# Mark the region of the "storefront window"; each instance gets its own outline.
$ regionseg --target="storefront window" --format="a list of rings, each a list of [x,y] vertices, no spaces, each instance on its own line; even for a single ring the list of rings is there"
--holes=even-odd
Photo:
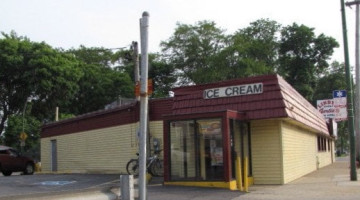
[[[196,179],[195,146],[195,127],[194,121],[177,121],[175,122],[171,122],[171,127],[170,131],[171,135],[171,150],[170,148],[171,154],[171,177],[173,180],[182,179]]]
[[[223,148],[221,119],[203,119],[199,120],[177,121],[171,122],[170,127],[170,157],[170,170],[171,180],[223,180],[224,175],[223,158]]]

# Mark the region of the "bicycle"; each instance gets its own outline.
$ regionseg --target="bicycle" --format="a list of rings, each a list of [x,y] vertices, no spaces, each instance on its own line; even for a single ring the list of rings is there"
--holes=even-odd
[[[146,168],[149,173],[153,176],[163,176],[163,164],[161,160],[159,159],[159,155],[161,151],[162,150],[155,150],[154,153],[154,155],[148,158],[146,164]],[[127,164],[126,168],[129,175],[133,175],[137,176],[139,174],[139,153],[135,153],[138,157],[137,159],[131,159]]]

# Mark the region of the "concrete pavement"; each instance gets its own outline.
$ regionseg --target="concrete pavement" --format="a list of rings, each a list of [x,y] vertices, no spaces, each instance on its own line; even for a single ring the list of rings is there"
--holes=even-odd
[[[250,187],[250,192],[240,197],[234,198],[234,200],[280,200],[301,200],[305,199],[316,200],[356,200],[360,199],[360,181],[350,181],[350,176],[349,161],[339,161],[331,165],[323,168],[307,175],[288,184],[279,186],[254,186]],[[360,174],[358,174],[358,178],[360,178]]]
[[[148,186],[148,192],[149,200],[166,200],[170,199],[183,200],[217,200],[221,199],[238,200],[317,200],[360,200],[360,181],[350,181],[349,157],[340,158],[340,159],[332,165],[322,168],[290,183],[285,185],[255,185],[250,187],[249,193],[219,189],[178,187],[168,186]],[[360,179],[360,174],[358,174],[358,179]]]

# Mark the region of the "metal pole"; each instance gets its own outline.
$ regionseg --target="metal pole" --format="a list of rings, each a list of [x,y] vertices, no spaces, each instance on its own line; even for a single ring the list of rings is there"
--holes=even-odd
[[[22,133],[20,133],[20,135],[24,133],[25,121],[25,115],[26,107],[28,102],[28,98],[27,98],[24,105],[22,116]],[[21,154],[22,153],[24,153],[24,146],[25,144],[23,140],[21,140],[20,147]]]
[[[138,43],[135,41],[132,42],[133,51],[133,55],[134,69],[134,78],[135,84],[139,84],[140,80],[139,63],[139,58],[138,47]],[[136,96],[136,100],[139,101],[140,99],[140,97],[138,96]]]
[[[140,161],[139,176],[139,200],[147,200],[146,181],[146,162],[147,158],[146,154],[147,144],[147,125],[148,119],[147,121],[148,113],[148,97],[147,90],[148,86],[147,82],[148,76],[148,29],[149,25],[148,21],[149,15],[147,12],[143,12],[142,17],[140,20],[141,44],[141,72],[140,103],[140,149],[139,153],[140,153],[139,157]]]
[[[347,85],[347,93],[348,91],[347,100],[347,107],[348,115],[349,129],[350,151],[350,178],[353,182],[357,180],[356,166],[355,157],[356,157],[355,152],[355,143],[354,122],[353,101],[353,93],[351,76],[349,64],[348,42],[347,37],[346,17],[344,0],[340,0],[341,4],[342,23],[343,29],[344,52],[345,62],[346,79]]]
[[[58,121],[59,119],[59,107],[56,107],[55,114],[55,121]]]
[[[355,44],[355,62],[356,74],[356,78],[355,83],[356,81],[355,92],[356,97],[355,100],[356,100],[355,105],[355,124],[356,142],[356,158],[359,162],[360,158],[360,120],[360,109],[359,111],[360,103],[360,82],[359,75],[360,77],[359,60],[359,11],[359,4],[358,4],[360,1],[357,0],[356,9],[356,30],[355,39],[356,37]]]
[[[360,161],[360,80],[359,49],[359,17],[359,7],[360,1],[356,0],[351,2],[346,2],[345,5],[349,6],[356,5],[356,9],[355,36],[355,70],[356,68],[355,81],[356,85],[355,86],[355,123],[356,143],[356,148],[355,146],[356,152],[356,160]]]
[[[26,99],[23,110],[22,117],[22,132],[24,132],[25,120],[25,113],[28,100],[29,99]]]

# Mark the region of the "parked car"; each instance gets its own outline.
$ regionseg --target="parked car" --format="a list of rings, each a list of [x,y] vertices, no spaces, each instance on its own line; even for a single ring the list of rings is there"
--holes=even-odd
[[[14,172],[22,172],[26,175],[30,175],[34,173],[35,164],[34,160],[25,156],[23,156],[16,150],[10,147],[0,145],[0,170],[4,176],[9,176]]]

